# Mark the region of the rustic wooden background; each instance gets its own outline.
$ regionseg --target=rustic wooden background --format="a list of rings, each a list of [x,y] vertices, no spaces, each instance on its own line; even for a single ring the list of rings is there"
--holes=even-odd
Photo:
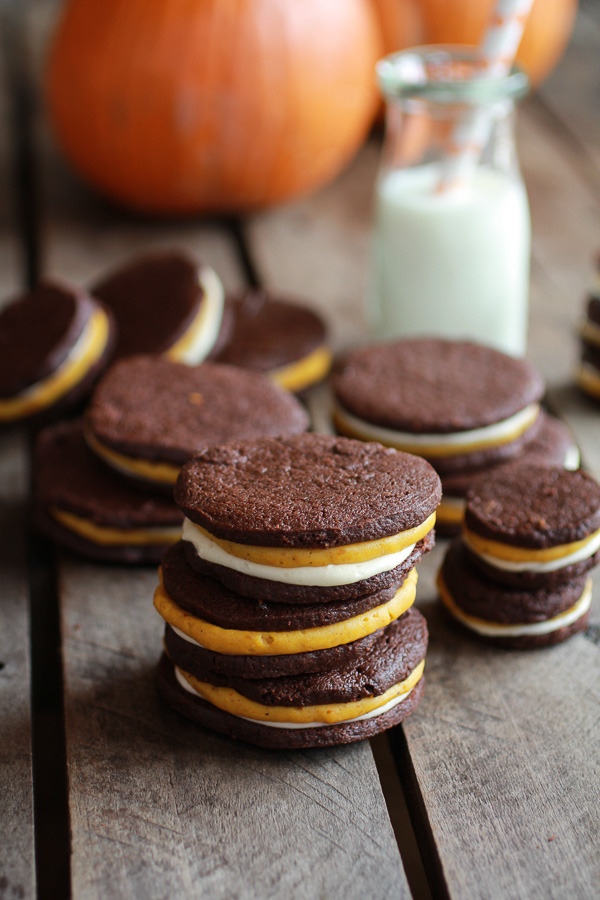
[[[597,896],[600,879],[600,678],[600,609],[595,596],[589,631],[560,647],[529,654],[489,650],[448,625],[436,606],[433,578],[444,548],[441,544],[420,568],[419,604],[431,628],[426,695],[416,716],[386,737],[346,748],[285,754],[245,748],[184,722],[158,702],[151,677],[160,649],[161,624],[151,607],[154,571],[88,565],[58,553],[26,530],[29,435],[18,433],[0,437],[0,722],[0,755],[4,801],[0,806],[0,897],[81,898],[131,897],[321,897],[584,898]],[[64,165],[49,133],[38,91],[44,50],[60,4],[53,0],[2,0],[0,34],[4,65],[0,73],[0,292],[3,298],[41,273],[86,284],[121,257],[154,244],[186,246],[216,268],[228,288],[252,282],[307,297],[328,318],[336,350],[366,338],[362,309],[373,184],[380,152],[380,136],[375,133],[340,178],[312,197],[243,220],[217,219],[166,223],[141,221],[111,206],[83,186]],[[578,395],[571,382],[578,349],[575,332],[600,245],[600,16],[596,0],[583,1],[568,53],[550,78],[520,109],[518,144],[532,209],[534,243],[529,354],[548,380],[548,403],[574,429],[587,466],[600,477],[600,408]]]

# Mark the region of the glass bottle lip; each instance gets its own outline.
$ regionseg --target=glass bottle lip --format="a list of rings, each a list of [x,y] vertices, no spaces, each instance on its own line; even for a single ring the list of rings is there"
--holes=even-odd
[[[520,67],[514,64],[506,75],[489,77],[477,75],[476,71],[480,62],[477,47],[458,45],[424,45],[393,53],[378,61],[376,69],[380,89],[386,98],[417,98],[440,103],[462,103],[478,106],[504,99],[516,100],[527,93],[529,86],[528,76]],[[449,77],[454,67],[455,72]]]

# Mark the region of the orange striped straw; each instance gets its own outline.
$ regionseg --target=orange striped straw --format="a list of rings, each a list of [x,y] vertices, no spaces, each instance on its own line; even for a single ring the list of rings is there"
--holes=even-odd
[[[513,63],[529,14],[533,0],[498,0],[492,14],[483,40],[479,48],[479,61],[476,71],[476,78],[499,78],[508,73]],[[441,178],[437,186],[437,192],[444,192],[460,184],[468,170],[478,161],[491,129],[491,118],[484,110],[474,109],[463,117],[455,128],[449,143],[448,152],[444,161]]]

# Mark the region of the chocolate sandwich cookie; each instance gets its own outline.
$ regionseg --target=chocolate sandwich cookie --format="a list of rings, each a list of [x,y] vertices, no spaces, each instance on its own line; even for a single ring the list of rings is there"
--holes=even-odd
[[[390,693],[401,688],[401,693],[394,696],[382,706],[363,712],[374,698],[342,704],[319,704],[302,708],[296,713],[286,707],[268,706],[247,700],[230,688],[211,689],[209,701],[199,692],[205,689],[204,684],[175,668],[165,654],[159,664],[158,681],[160,692],[176,711],[199,724],[230,737],[270,749],[303,749],[343,744],[366,739],[398,724],[415,710],[421,698],[424,686],[423,669],[417,670],[418,678],[413,684],[414,672],[403,684],[394,686]],[[230,712],[215,703],[226,697],[232,697],[231,708],[253,714],[248,716]],[[335,719],[341,712],[351,716],[343,721]]]
[[[588,298],[585,316],[580,325],[579,333],[581,344],[581,358],[576,374],[576,379],[579,386],[587,395],[600,401],[600,297],[593,295]]]
[[[248,290],[243,293],[227,296],[223,330],[223,346],[211,358],[221,362],[259,371],[269,375],[285,389],[296,392],[303,390],[321,381],[327,374],[331,365],[332,355],[328,346],[326,328],[320,316],[300,303],[270,296],[264,290]]]
[[[280,435],[305,431],[309,423],[307,412],[296,399],[261,374],[209,362],[192,367],[156,355],[133,357],[117,362],[103,378],[94,393],[86,413],[85,435],[89,445],[107,464],[129,478],[170,492],[183,463],[205,446],[265,435]]]
[[[580,463],[580,453],[571,433],[564,424],[543,410],[540,411],[541,424],[535,438],[525,446],[515,459],[521,462],[537,462],[573,470],[578,468]],[[466,495],[476,480],[484,475],[491,475],[496,467],[505,463],[491,465],[482,469],[463,472],[451,473],[442,477],[443,500],[438,515],[437,529],[439,533],[446,535],[456,534],[460,532],[466,501]]]
[[[34,519],[38,529],[56,543],[79,555],[96,560],[131,563],[157,563],[168,546],[180,538],[183,515],[170,498],[142,493],[113,475],[90,451],[84,439],[81,422],[60,423],[44,429],[38,437],[33,461]]]
[[[162,580],[155,593],[155,607],[167,624],[167,648],[173,660],[186,668],[186,655],[219,673],[252,677],[275,677],[314,671],[328,671],[372,650],[391,621],[406,620],[403,633],[406,639],[413,619],[409,614],[415,595],[416,571],[410,572],[404,582],[352,601],[299,605],[258,601],[238,595],[211,579],[197,574],[187,564],[181,541],[165,554],[162,564]]]
[[[322,588],[356,583],[399,568],[431,534],[441,491],[438,477],[426,461],[377,445],[327,435],[305,434],[208,447],[184,466],[176,484],[175,499],[187,518],[183,541],[164,554],[161,583],[155,592],[155,606],[167,624],[159,682],[163,694],[180,712],[218,731],[268,747],[310,747],[361,739],[400,721],[414,708],[420,695],[427,637],[424,620],[413,607],[416,591],[416,571],[409,566],[398,579],[378,589],[360,589],[349,597],[324,596]],[[270,585],[271,599],[242,595],[213,576],[229,570]],[[189,564],[190,553],[215,565],[210,578]],[[303,587],[302,602],[289,600],[288,585]]]
[[[116,359],[139,354],[163,353],[173,360],[195,366],[206,358],[214,346],[220,331],[224,304],[224,292],[220,279],[211,267],[201,264],[183,252],[172,250],[157,250],[136,257],[108,274],[92,287],[91,293],[102,300],[112,311],[117,323],[119,336],[116,352]]]
[[[545,389],[542,378],[528,362],[471,342],[423,338],[373,345],[351,352],[335,365],[332,380],[334,399],[334,424],[338,432],[364,440],[373,440],[426,458],[443,478],[470,478],[472,474],[516,456],[535,439],[542,425],[539,402]],[[447,485],[438,514],[438,531],[445,532],[455,530],[460,521],[462,503]]]
[[[492,580],[476,568],[462,540],[458,538],[448,550],[438,577],[438,587],[441,600],[451,616],[467,629],[499,646],[510,648],[526,649],[554,645],[585,629],[588,621],[591,598],[591,580],[585,574],[575,576],[571,580],[555,585],[549,584],[538,587],[509,587]]]
[[[472,563],[495,581],[512,586],[555,586],[587,573],[600,559],[600,486],[590,474],[581,469],[574,471],[531,463],[514,462],[498,468],[491,477],[479,479],[468,494],[463,529],[463,540]]]
[[[23,421],[42,421],[72,407],[83,398],[108,363],[114,350],[115,332],[112,317],[104,307],[83,291],[66,284],[48,281],[40,283],[36,288],[18,297],[0,312],[0,426]]]

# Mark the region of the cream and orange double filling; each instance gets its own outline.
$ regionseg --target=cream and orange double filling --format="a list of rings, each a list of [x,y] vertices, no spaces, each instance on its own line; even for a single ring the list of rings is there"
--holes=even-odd
[[[422,693],[427,632],[424,619],[414,607],[417,573],[409,560],[417,558],[416,547],[429,547],[440,495],[439,479],[426,461],[384,447],[326,435],[308,434],[207,448],[183,467],[174,496],[185,517],[182,540],[164,556],[163,577],[155,592],[154,605],[166,623],[164,656],[158,678],[162,693],[180,712],[219,731],[266,746],[293,747],[318,746],[360,739],[397,723],[414,709]],[[231,588],[229,573],[240,577]],[[346,593],[347,585],[366,585]]]
[[[539,646],[557,642],[584,628],[590,608],[592,583],[587,574],[600,559],[600,486],[591,475],[581,470],[569,470],[530,461],[499,466],[488,478],[478,478],[467,498],[462,534],[449,548],[438,577],[438,588],[442,602],[455,619],[479,634],[513,646]]]

